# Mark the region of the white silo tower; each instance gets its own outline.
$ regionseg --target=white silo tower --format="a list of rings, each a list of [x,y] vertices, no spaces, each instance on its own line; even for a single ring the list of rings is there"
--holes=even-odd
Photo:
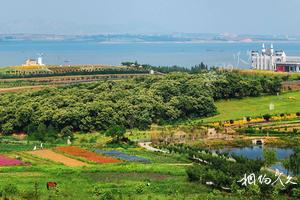
[[[43,62],[43,53],[39,53],[38,56],[39,56],[37,60],[37,64],[40,65],[44,65]]]

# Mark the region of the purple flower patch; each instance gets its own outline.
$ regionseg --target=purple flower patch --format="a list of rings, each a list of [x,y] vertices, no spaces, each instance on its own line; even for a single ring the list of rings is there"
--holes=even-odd
[[[115,157],[122,160],[136,162],[141,162],[148,163],[151,161],[145,158],[140,157],[127,154],[117,151],[111,150],[113,151],[98,150],[100,149],[94,151],[97,153],[103,154],[105,155]]]

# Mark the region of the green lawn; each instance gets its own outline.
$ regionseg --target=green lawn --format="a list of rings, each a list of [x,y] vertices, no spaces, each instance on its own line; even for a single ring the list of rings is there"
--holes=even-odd
[[[238,99],[233,100],[221,101],[216,102],[216,105],[220,114],[209,118],[203,119],[204,122],[220,121],[234,119],[242,119],[243,117],[250,116],[254,117],[269,113],[270,114],[291,113],[300,112],[300,91],[295,91],[297,92],[292,92],[284,93],[278,96],[267,96]],[[270,103],[272,103],[275,105],[275,109],[272,111],[269,110]]]
[[[31,166],[9,167],[0,167],[0,191],[3,191],[6,186],[10,188],[9,192],[14,191],[14,199],[55,199],[59,200],[64,199],[68,200],[95,199],[113,199],[105,196],[113,193],[114,199],[135,199],[139,200],[150,199],[166,200],[177,199],[211,199],[212,196],[215,199],[229,199],[235,200],[239,199],[233,194],[224,193],[224,196],[220,194],[216,196],[212,191],[214,190],[198,182],[193,183],[188,181],[185,170],[187,166],[175,165],[169,163],[179,163],[184,160],[177,155],[168,155],[165,157],[156,153],[148,152],[138,149],[128,149],[123,151],[134,154],[138,152],[145,157],[152,158],[152,163],[147,164],[127,162],[116,164],[111,164],[93,165],[86,167],[68,167],[61,165],[51,164],[40,162]],[[58,190],[47,190],[46,185],[47,181],[54,181],[58,183]],[[33,198],[37,192],[39,198]],[[17,190],[12,189],[16,187]]]
[[[183,167],[172,167],[172,169],[168,166],[165,167],[152,165],[145,167],[141,165],[117,166],[105,166],[92,169],[78,170],[64,167],[58,168],[47,167],[47,171],[40,168],[35,168],[33,174],[24,169],[19,169],[18,172],[12,169],[0,173],[0,187],[2,188],[10,184],[17,186],[17,191],[15,195],[15,199],[28,199],[33,200],[32,195],[35,191],[35,183],[37,183],[37,191],[41,199],[55,199],[59,200],[64,199],[68,200],[95,199],[112,199],[110,198],[104,198],[104,193],[112,193],[116,199],[135,199],[139,200],[150,199],[167,200],[176,199],[207,199],[208,196],[211,196],[212,189],[199,183],[192,183],[187,180]],[[46,186],[46,181],[56,181],[59,185],[58,190],[47,191]],[[225,198],[221,195],[213,199],[239,199],[229,194],[225,194]],[[174,175],[171,171],[178,171],[181,173]]]

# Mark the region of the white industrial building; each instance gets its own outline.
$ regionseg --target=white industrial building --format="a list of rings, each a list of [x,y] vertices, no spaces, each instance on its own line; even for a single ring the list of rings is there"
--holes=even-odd
[[[265,48],[265,46],[263,43],[262,47],[261,52],[257,51],[252,51],[251,54],[252,67],[255,69],[260,70],[266,70],[282,72],[300,72],[300,57],[295,57],[287,56],[283,50],[278,51],[274,51],[274,49],[272,43],[270,48]]]
[[[24,62],[26,63],[22,65],[24,66],[45,66],[44,62],[43,64],[43,59],[41,54],[36,61],[36,59],[28,59]]]

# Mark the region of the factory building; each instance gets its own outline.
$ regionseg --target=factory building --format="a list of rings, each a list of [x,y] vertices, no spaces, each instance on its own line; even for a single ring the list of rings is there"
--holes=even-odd
[[[40,55],[37,60],[35,59],[27,59],[23,65],[24,66],[44,66],[43,61],[43,59]]]
[[[251,54],[252,68],[258,70],[265,70],[283,72],[300,72],[300,57],[297,57],[287,56],[283,50],[278,51],[274,51],[274,49],[272,43],[270,48],[265,48],[265,46],[263,43],[262,47],[261,52],[257,51],[252,51]]]

